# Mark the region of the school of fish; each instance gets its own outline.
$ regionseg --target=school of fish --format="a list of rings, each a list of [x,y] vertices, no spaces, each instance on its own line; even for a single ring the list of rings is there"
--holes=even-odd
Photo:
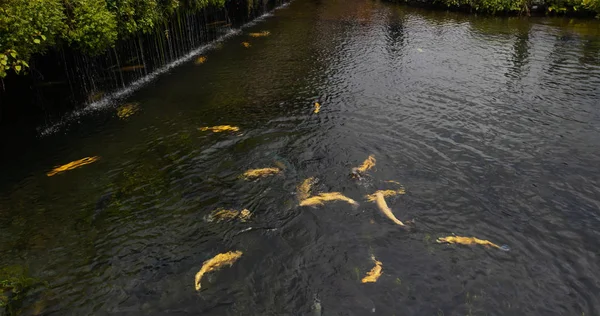
[[[328,202],[342,201],[358,208],[359,203],[339,192],[323,192],[315,195],[311,194],[312,188],[316,181],[315,177],[309,177],[300,183],[296,188],[296,194],[299,201],[299,206],[322,206]],[[196,273],[194,284],[197,291],[201,290],[201,279],[205,274],[219,270],[226,266],[231,266],[240,259],[243,254],[241,251],[231,251],[220,253],[204,262],[200,270]],[[394,180],[387,180],[386,183],[391,183],[402,186],[395,190],[378,190],[374,193],[364,196],[368,202],[375,202],[380,212],[397,225],[405,227],[404,223],[397,218],[387,204],[385,198],[406,194],[405,190],[400,183]],[[253,214],[247,209],[235,210],[219,208],[213,211],[207,218],[207,222],[238,220],[242,222],[248,221]],[[473,237],[447,236],[436,239],[437,243],[469,245],[481,245],[487,248],[495,248],[508,251],[508,246],[500,246],[490,241]],[[276,167],[249,169],[239,177],[246,180],[251,180],[279,174],[285,168],[281,163]],[[87,165],[99,160],[98,156],[79,159],[57,167],[47,173],[48,177],[56,175],[60,173]],[[371,259],[375,265],[362,279],[360,283],[376,283],[381,276],[383,264],[372,255]],[[360,166],[352,168],[352,176],[359,179],[376,166],[376,160],[374,155],[370,155]],[[122,119],[128,118],[139,110],[139,103],[128,103],[117,108],[117,116]],[[215,133],[240,131],[239,127],[228,125],[218,125],[197,128],[201,131],[210,131]],[[255,33],[249,33],[250,38],[265,37],[270,35],[269,30]],[[143,65],[121,67],[118,71],[130,71],[144,68]],[[195,61],[196,66],[207,62],[206,56],[199,56]],[[320,112],[321,106],[320,102],[315,102],[313,112],[316,114]],[[321,310],[320,301],[315,298],[315,309],[319,314]],[[250,42],[241,42],[246,49],[251,47]],[[226,21],[220,21],[212,24],[224,23]]]

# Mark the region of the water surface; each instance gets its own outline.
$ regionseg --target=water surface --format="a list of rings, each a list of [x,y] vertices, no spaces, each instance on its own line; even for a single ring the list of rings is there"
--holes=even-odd
[[[0,266],[25,266],[24,274],[38,280],[12,308],[26,315],[306,315],[312,313],[314,299],[320,299],[323,315],[594,315],[600,314],[600,213],[600,108],[600,24],[596,21],[537,18],[497,18],[425,11],[368,0],[298,0],[205,53],[206,61],[198,66],[192,60],[153,81],[123,102],[92,113],[6,159],[0,190]],[[313,192],[340,192],[360,202],[358,209],[341,202],[315,208],[299,207],[294,188],[311,175],[319,180]],[[387,201],[399,220],[415,220],[414,228],[408,232],[395,225],[364,199],[364,195],[395,186],[387,180],[399,181],[407,193]],[[232,266],[205,276],[200,293],[194,290],[194,276],[204,261],[222,252],[240,250],[244,255]],[[452,234],[474,236],[511,247],[508,252],[476,246],[439,245],[435,239]],[[250,221],[209,222],[206,216],[219,207],[251,210]],[[249,168],[284,166],[282,174],[246,182],[238,177]],[[90,156],[100,156],[99,161],[50,177],[45,175],[55,166]],[[373,153],[377,166],[360,182],[349,177],[350,171]],[[383,274],[375,284],[359,282],[372,267],[371,254],[383,263]],[[240,132],[210,133],[197,128],[224,124],[240,127]],[[139,111],[119,120],[116,106],[137,102]],[[250,32],[270,31],[269,37],[249,37]],[[315,101],[322,105],[319,114],[313,113]]]

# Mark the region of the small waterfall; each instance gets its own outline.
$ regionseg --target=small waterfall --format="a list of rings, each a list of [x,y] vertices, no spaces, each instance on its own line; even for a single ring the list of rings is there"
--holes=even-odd
[[[42,135],[50,134],[74,119],[88,112],[100,109],[127,95],[150,80],[200,53],[217,40],[225,38],[236,30],[284,3],[287,0],[231,0],[222,8],[208,7],[196,12],[179,11],[174,13],[166,23],[157,26],[151,33],[134,36],[118,41],[114,47],[97,56],[89,56],[66,47],[58,47],[42,56],[36,56],[31,63],[31,73],[27,81],[19,77],[20,85],[29,85],[34,95],[35,104],[27,99],[28,104],[21,104],[17,106],[32,108],[42,112],[43,128],[38,128],[38,132]],[[9,103],[15,106],[15,101],[25,103],[22,97],[10,93],[11,83],[5,91],[0,90],[0,109]]]

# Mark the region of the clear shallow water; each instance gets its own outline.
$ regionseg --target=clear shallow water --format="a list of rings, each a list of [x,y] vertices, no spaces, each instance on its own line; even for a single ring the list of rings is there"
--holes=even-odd
[[[26,266],[28,276],[39,280],[16,306],[26,315],[164,315],[310,315],[315,296],[320,299],[324,315],[592,315],[600,314],[599,176],[600,106],[600,24],[596,21],[478,17],[449,13],[424,11],[370,1],[298,0],[207,53],[204,65],[190,62],[158,78],[123,102],[139,102],[140,111],[121,121],[112,107],[82,118],[59,133],[44,137],[4,162],[0,198],[0,266]],[[294,187],[310,175],[320,179],[315,189],[322,192],[338,191],[362,203],[357,209],[340,202],[316,208],[298,207]],[[362,196],[391,186],[386,180],[400,181],[408,193],[387,202],[400,220],[416,219],[415,229],[407,232],[396,227]],[[243,257],[233,266],[203,277],[203,291],[195,292],[193,278],[205,260],[230,249],[243,251]],[[479,247],[439,245],[434,239],[452,234],[477,237],[510,246],[509,252]],[[207,222],[205,216],[218,207],[247,208],[254,213],[250,222]],[[278,163],[287,167],[282,174],[251,183],[237,177],[249,168],[271,167]],[[369,178],[357,183],[349,177],[350,170],[371,154],[375,155],[378,165]],[[100,161],[50,178],[45,175],[52,167],[88,156],[100,156]],[[373,266],[372,253],[383,265],[383,274],[376,284],[360,284],[360,280]],[[197,131],[198,127],[224,124],[240,126],[240,133],[213,134]],[[247,33],[269,30],[269,37],[251,38]],[[312,113],[315,99],[323,105],[319,114]]]

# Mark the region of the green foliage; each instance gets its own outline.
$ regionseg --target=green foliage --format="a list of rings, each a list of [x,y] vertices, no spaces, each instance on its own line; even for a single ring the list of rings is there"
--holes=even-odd
[[[471,8],[476,11],[490,13],[494,14],[500,12],[517,12],[526,10],[528,5],[527,0],[439,0],[444,4],[450,7],[458,7],[467,6]]]
[[[600,13],[600,0],[547,0],[547,6],[549,12],[562,13],[577,11],[589,11],[593,12]]]
[[[505,12],[511,12],[516,13],[527,12],[531,6],[531,0],[429,0],[433,3],[438,3],[448,7],[463,8],[469,8],[474,11],[493,14]],[[581,11],[590,13],[596,13],[600,19],[600,0],[542,0],[541,5],[546,6],[549,13],[557,13],[561,14],[577,12]],[[409,2],[412,0],[397,0],[400,2]]]
[[[5,77],[7,72],[12,69],[17,73],[21,73],[28,68],[27,61],[32,54],[43,52],[47,47],[55,44],[55,39],[59,37],[63,34],[65,29],[63,8],[60,0],[5,0],[0,2],[0,78]]]
[[[68,20],[67,22],[68,30],[64,39],[71,45],[91,54],[100,52],[111,46],[117,40],[116,20],[115,15],[109,11],[104,0],[64,0],[67,11]]]
[[[42,53],[48,48],[61,42],[89,54],[100,53],[113,46],[119,38],[126,38],[134,34],[151,32],[158,25],[163,23],[179,10],[199,10],[207,6],[223,6],[226,0],[0,0],[0,78],[5,77],[10,70],[18,74],[25,72],[28,67],[27,61],[33,54]]]

